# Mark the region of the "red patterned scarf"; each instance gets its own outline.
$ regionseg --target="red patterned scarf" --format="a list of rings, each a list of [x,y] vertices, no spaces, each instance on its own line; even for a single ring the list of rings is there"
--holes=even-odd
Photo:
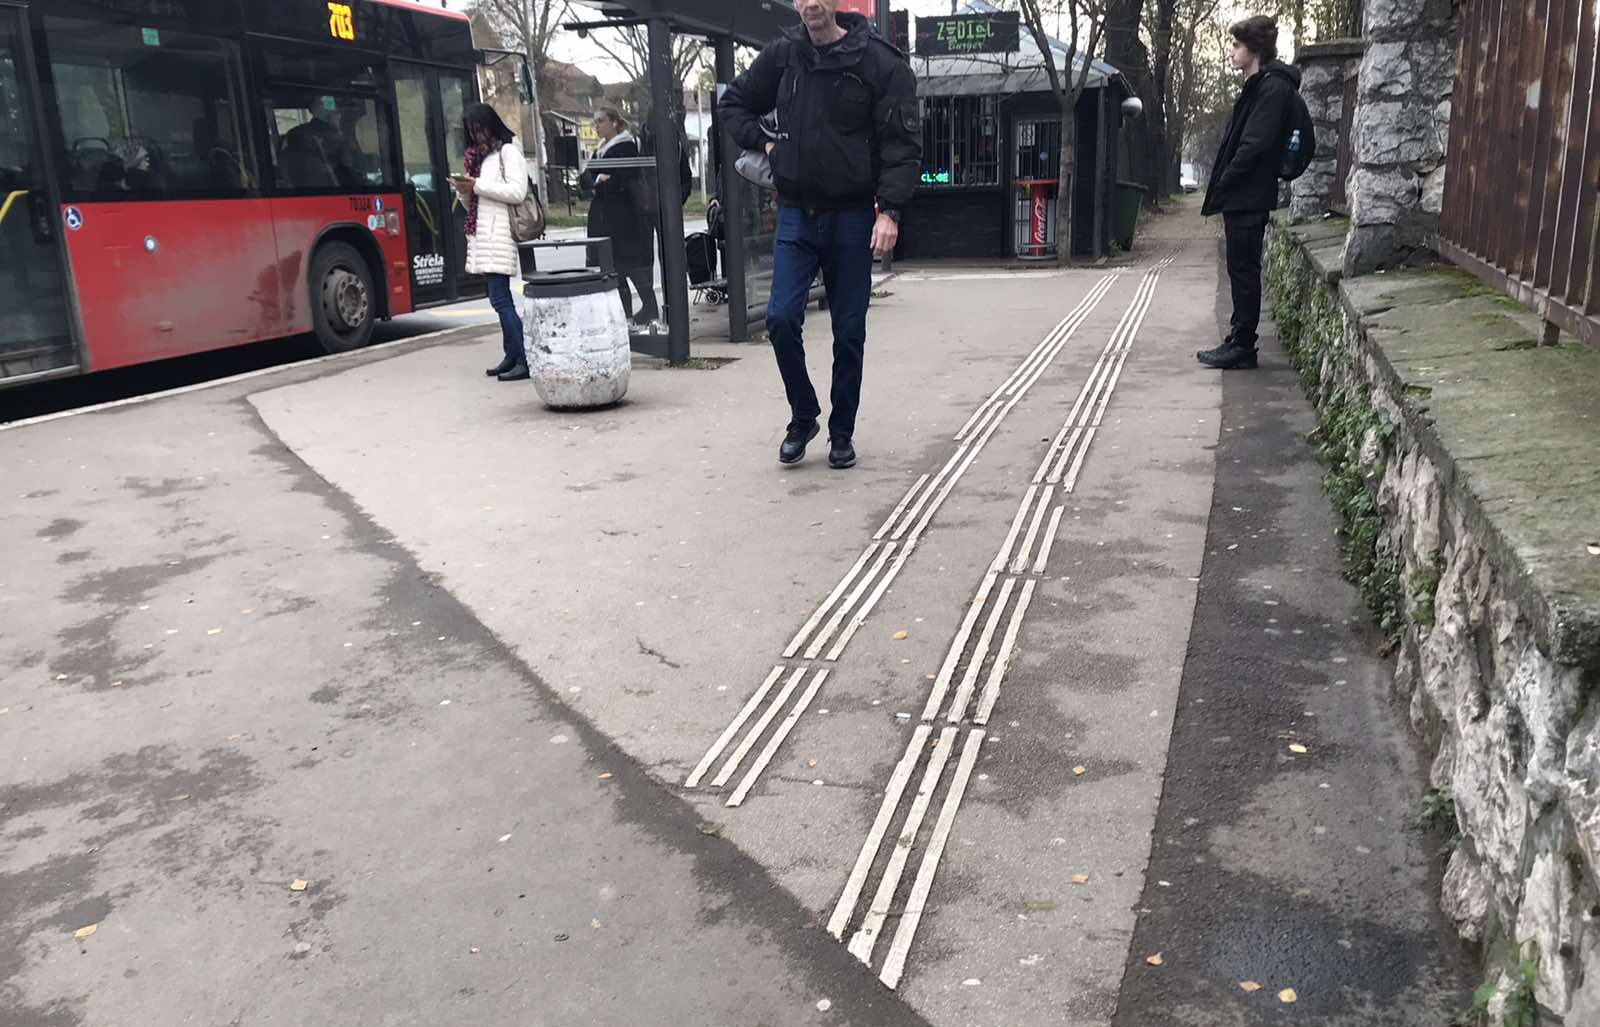
[[[488,154],[488,149],[473,144],[466,150],[464,161],[464,172],[468,177],[478,178]],[[475,192],[469,200],[465,223],[465,236],[475,236],[479,209],[479,198]]]

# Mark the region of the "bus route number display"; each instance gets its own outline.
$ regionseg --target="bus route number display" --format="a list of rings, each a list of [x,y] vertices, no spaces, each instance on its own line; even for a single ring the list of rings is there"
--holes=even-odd
[[[1020,15],[1016,12],[997,12],[982,14],[930,17],[917,17],[916,22],[916,53],[920,56],[964,56],[972,54],[1012,53],[1020,50]]]
[[[353,8],[351,4],[329,0],[327,6],[329,13],[329,31],[332,38],[349,42],[354,41],[356,37]]]

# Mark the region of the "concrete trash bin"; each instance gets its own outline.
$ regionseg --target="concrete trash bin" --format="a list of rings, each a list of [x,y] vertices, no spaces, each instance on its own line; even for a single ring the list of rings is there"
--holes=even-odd
[[[603,407],[620,401],[627,391],[631,369],[630,339],[615,273],[587,268],[572,271],[524,272],[524,319],[526,349],[533,385],[546,406],[561,410]]]

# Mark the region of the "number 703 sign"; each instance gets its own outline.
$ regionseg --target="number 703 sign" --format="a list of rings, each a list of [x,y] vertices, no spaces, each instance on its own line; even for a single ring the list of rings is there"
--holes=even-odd
[[[354,41],[356,37],[352,4],[329,1],[327,5],[330,16],[329,27],[330,34],[333,38],[345,41]]]

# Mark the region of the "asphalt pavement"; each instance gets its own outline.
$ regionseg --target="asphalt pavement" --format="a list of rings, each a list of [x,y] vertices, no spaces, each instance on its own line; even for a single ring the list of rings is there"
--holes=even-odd
[[[1216,337],[1216,237],[1196,218],[1158,220],[1132,263],[1066,271],[910,269],[875,292],[856,469],[830,472],[818,449],[795,469],[774,463],[787,415],[766,347],[700,343],[691,368],[636,365],[625,403],[588,414],[544,410],[528,386],[483,377],[498,340],[474,323],[370,351],[0,431],[0,545],[0,847],[0,1026],[237,1023],[1136,1025],[1434,1023],[1462,997],[1460,955],[1433,930],[1432,855],[1406,824],[1422,783],[1333,557],[1332,527],[1301,437],[1309,413],[1282,365],[1228,380],[1195,368],[1190,353]],[[826,382],[825,319],[813,319],[812,373]]]

